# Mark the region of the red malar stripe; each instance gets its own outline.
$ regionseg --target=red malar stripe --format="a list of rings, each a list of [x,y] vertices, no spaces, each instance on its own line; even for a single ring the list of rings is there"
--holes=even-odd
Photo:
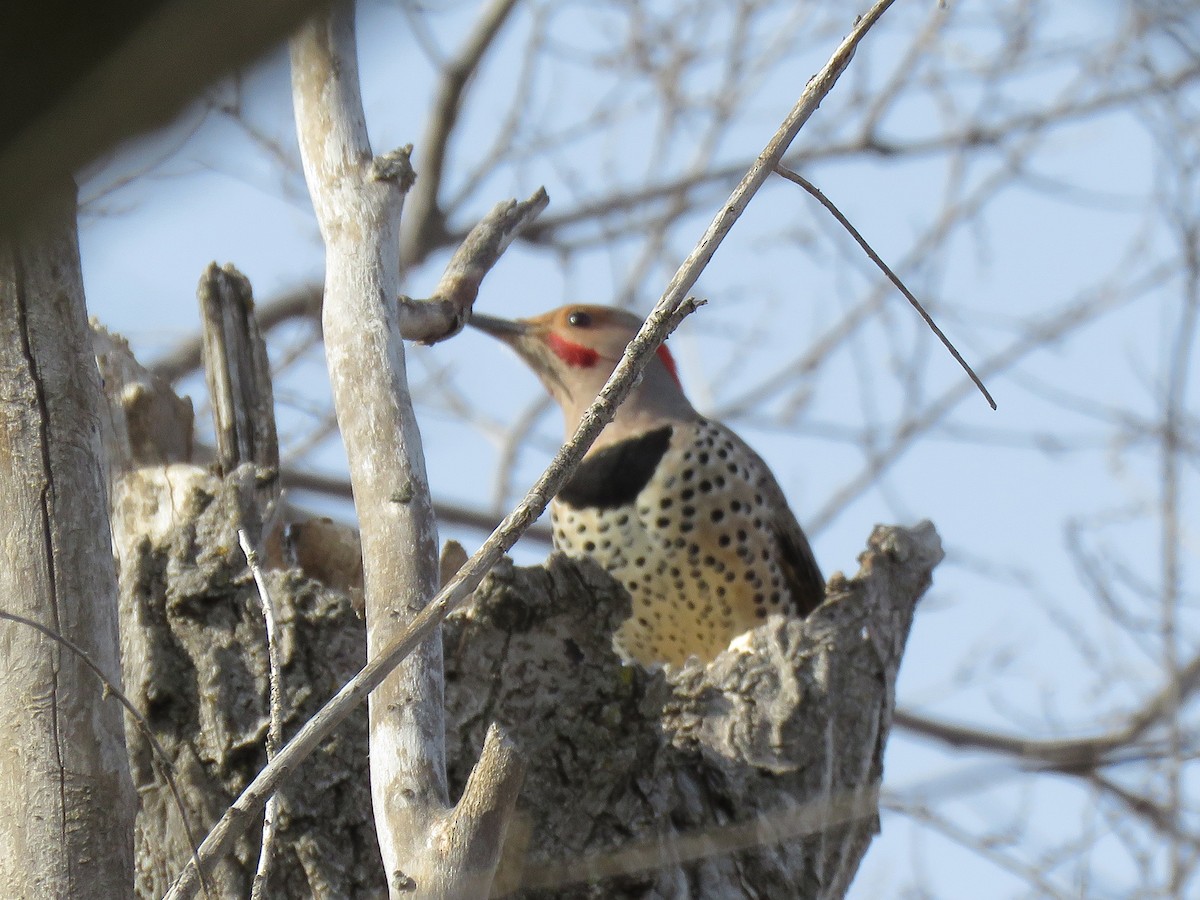
[[[597,351],[570,341],[551,331],[547,336],[547,343],[553,353],[569,365],[574,367],[589,368],[597,363],[599,356]],[[675,361],[665,345],[660,345],[656,351],[659,358],[676,384],[681,385]]]
[[[552,352],[570,366],[588,368],[592,366],[597,362],[599,355],[596,351],[565,339],[551,331],[547,337],[547,342]]]

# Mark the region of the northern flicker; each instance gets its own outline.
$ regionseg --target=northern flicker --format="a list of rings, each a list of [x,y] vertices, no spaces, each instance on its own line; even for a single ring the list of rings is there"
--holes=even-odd
[[[807,616],[824,598],[824,581],[807,540],[774,476],[760,457],[726,426],[699,415],[684,395],[670,351],[661,345],[637,385],[596,440],[573,476],[551,503],[554,546],[569,555],[593,557],[630,591],[633,613],[613,638],[619,652],[643,665],[680,664],[693,655],[706,663],[738,637],[776,612]],[[562,409],[567,435],[572,434],[640,327],[642,321],[628,312],[602,306],[570,305],[527,320],[512,321],[475,314],[470,324],[508,344],[533,370]]]

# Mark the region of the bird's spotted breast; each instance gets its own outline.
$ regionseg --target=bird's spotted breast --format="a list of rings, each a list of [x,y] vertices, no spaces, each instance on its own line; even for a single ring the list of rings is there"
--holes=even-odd
[[[606,478],[621,485],[602,491],[594,480],[558,496],[552,506],[555,547],[571,555],[593,557],[630,591],[634,612],[614,639],[623,653],[644,665],[683,662],[692,654],[707,662],[742,633],[790,606],[789,586],[780,558],[770,475],[762,461],[719,424],[700,420],[634,438],[601,451],[612,455],[588,476]],[[628,472],[650,458],[656,464],[634,479]]]

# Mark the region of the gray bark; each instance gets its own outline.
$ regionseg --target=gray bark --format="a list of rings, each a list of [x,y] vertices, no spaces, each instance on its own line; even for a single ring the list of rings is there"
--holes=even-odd
[[[668,675],[623,667],[611,648],[611,633],[629,611],[626,593],[597,567],[554,556],[545,567],[517,568],[503,561],[444,627],[450,791],[483,798],[497,792],[465,788],[474,761],[497,751],[482,751],[491,722],[500,722],[530,766],[518,821],[511,827],[492,895],[547,897],[841,897],[877,827],[877,791],[894,702],[893,687],[914,608],[942,552],[935,531],[928,526],[877,529],[853,581],[834,575],[828,601],[804,622],[774,618],[708,667],[692,664]],[[244,467],[224,481],[179,462],[128,472],[116,492],[128,690],[171,755],[195,834],[200,835],[263,763],[267,716],[267,657],[255,591],[235,537],[238,522],[254,524],[255,471]],[[374,842],[368,786],[365,718],[360,709],[317,754],[285,780],[278,863],[268,896],[368,897],[386,894],[384,872]],[[283,611],[289,733],[363,662],[364,629],[345,594],[325,588],[297,571],[270,573],[272,598]],[[156,896],[190,856],[180,817],[140,735],[131,736],[131,751],[144,802],[138,825],[139,894]],[[166,460],[182,442],[170,430],[185,427],[163,384],[125,363],[110,345],[101,362],[117,420],[125,398],[134,434],[162,434],[166,446],[142,446],[148,460]],[[259,830],[250,828],[213,875],[217,896],[244,896],[253,872]],[[155,409],[171,424],[157,430],[137,418]],[[437,821],[443,841],[458,836],[452,814]],[[473,808],[464,818],[489,824],[497,817]]]
[[[267,643],[256,588],[238,542],[237,528],[258,532],[264,484],[274,471],[245,465],[223,478],[190,463],[191,405],[176,398],[165,381],[141,369],[121,340],[97,331],[94,343],[108,398],[105,434],[113,459],[113,538],[120,565],[122,652],[127,694],[145,717],[151,734],[129,727],[130,763],[142,802],[136,825],[136,894],[141,897],[161,897],[208,830],[265,763],[269,696]],[[281,790],[274,863],[266,889],[270,897],[379,898],[387,895],[375,837],[367,778],[366,713],[359,709]],[[299,572],[276,570],[265,573],[279,623],[283,667],[284,735],[290,735],[365,662],[365,628],[346,593],[329,589]],[[213,897],[248,897],[262,830],[251,828],[208,878]],[[182,804],[182,812],[153,750],[150,736],[166,751]]]
[[[278,467],[279,457],[275,420],[273,388],[267,351],[255,317],[252,290],[248,279],[231,265],[220,267],[212,262],[200,280],[198,292],[202,322],[204,368],[215,428],[217,461],[220,471],[229,473],[244,461],[269,469]]]
[[[301,29],[291,42],[292,83],[301,158],[326,249],[323,331],[335,409],[346,450],[361,534],[368,656],[383,658],[433,599],[438,589],[437,533],[418,426],[408,388],[400,320],[413,305],[399,303],[399,224],[403,197],[413,178],[406,151],[375,159],[370,148],[359,91],[353,5],[342,1]],[[453,807],[447,792],[441,633],[435,627],[369,696],[371,783],[376,825],[392,897],[473,897],[486,895],[520,781],[520,766],[512,748],[497,735],[483,745],[476,775],[464,783],[468,792]]]
[[[751,633],[747,652],[727,651],[706,667],[693,661],[678,672],[650,675],[622,666],[611,647],[612,630],[629,614],[627,594],[598,568],[554,556],[546,568],[497,567],[477,592],[474,606],[446,621],[447,701],[452,786],[463,778],[460,760],[472,759],[487,722],[499,721],[529,760],[521,818],[505,853],[497,883],[525,897],[835,898],[843,896],[877,827],[877,793],[894,704],[893,686],[915,606],[942,554],[937,534],[927,522],[913,529],[877,528],[855,579],[834,578],[827,601],[804,622],[776,617]]]
[[[236,538],[238,526],[256,527],[256,469],[246,466],[223,479],[192,467],[175,466],[123,478],[115,528],[120,559],[126,693],[146,716],[156,738],[170,756],[193,835],[190,841],[180,813],[143,734],[130,732],[131,767],[143,801],[137,824],[137,894],[160,898],[191,856],[191,850],[265,763],[269,692],[267,647],[257,592]],[[383,873],[370,815],[365,709],[351,716],[280,791],[274,861],[265,896],[349,898],[385,897]],[[346,594],[328,589],[294,571],[270,571],[266,579],[279,622],[285,736],[292,734],[365,660],[365,631]],[[256,865],[261,828],[247,830],[210,877],[215,897],[248,897]],[[145,525],[170,504],[171,523],[159,532],[148,532]]]
[[[107,502],[99,426],[100,388],[87,325],[75,225],[74,190],[61,191],[38,219],[17,235],[0,235],[0,610],[32,620],[75,644],[115,686],[120,683],[116,581],[108,534]],[[117,897],[126,894],[132,879],[132,834],[135,800],[126,759],[121,708],[77,653],[25,624],[0,620],[0,895],[7,897]]]
[[[492,720],[502,723],[529,764],[521,811],[511,830],[494,893],[538,897],[841,897],[877,827],[875,798],[893,702],[891,689],[914,606],[941,551],[932,528],[877,530],[857,579],[835,584],[829,601],[804,622],[775,618],[754,633],[750,653],[728,652],[706,668],[694,664],[668,677],[623,667],[611,648],[611,630],[629,613],[623,589],[595,567],[554,556],[547,567],[515,568],[506,561],[485,581],[470,608],[452,616],[445,627],[451,789],[463,787]],[[144,625],[146,663],[130,676],[130,694],[149,712],[202,832],[265,758],[266,658],[252,585],[240,559],[201,550],[233,539],[231,520],[252,491],[205,476],[194,485],[165,555],[144,544],[137,567],[122,576],[123,592],[160,620]],[[364,897],[385,895],[383,869],[373,844],[363,714],[344,724],[332,743],[285,783],[278,859],[269,897]],[[346,598],[294,573],[272,573],[272,596],[283,609],[291,727],[362,660],[363,631]],[[188,857],[187,844],[169,794],[135,737],[135,767],[145,800],[139,823],[139,895],[155,897]],[[243,896],[253,871],[258,831],[251,829],[213,877],[221,897]]]

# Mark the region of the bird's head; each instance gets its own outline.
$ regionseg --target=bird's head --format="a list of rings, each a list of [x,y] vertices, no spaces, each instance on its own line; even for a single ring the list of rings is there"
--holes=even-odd
[[[581,417],[611,375],[630,341],[641,327],[642,320],[628,311],[597,305],[567,305],[530,319],[506,320],[475,313],[469,324],[507,343],[530,366],[563,410],[567,434],[573,433]],[[682,391],[673,359],[664,344],[646,366],[641,379],[592,449],[643,432],[668,422],[694,419],[696,414]]]

